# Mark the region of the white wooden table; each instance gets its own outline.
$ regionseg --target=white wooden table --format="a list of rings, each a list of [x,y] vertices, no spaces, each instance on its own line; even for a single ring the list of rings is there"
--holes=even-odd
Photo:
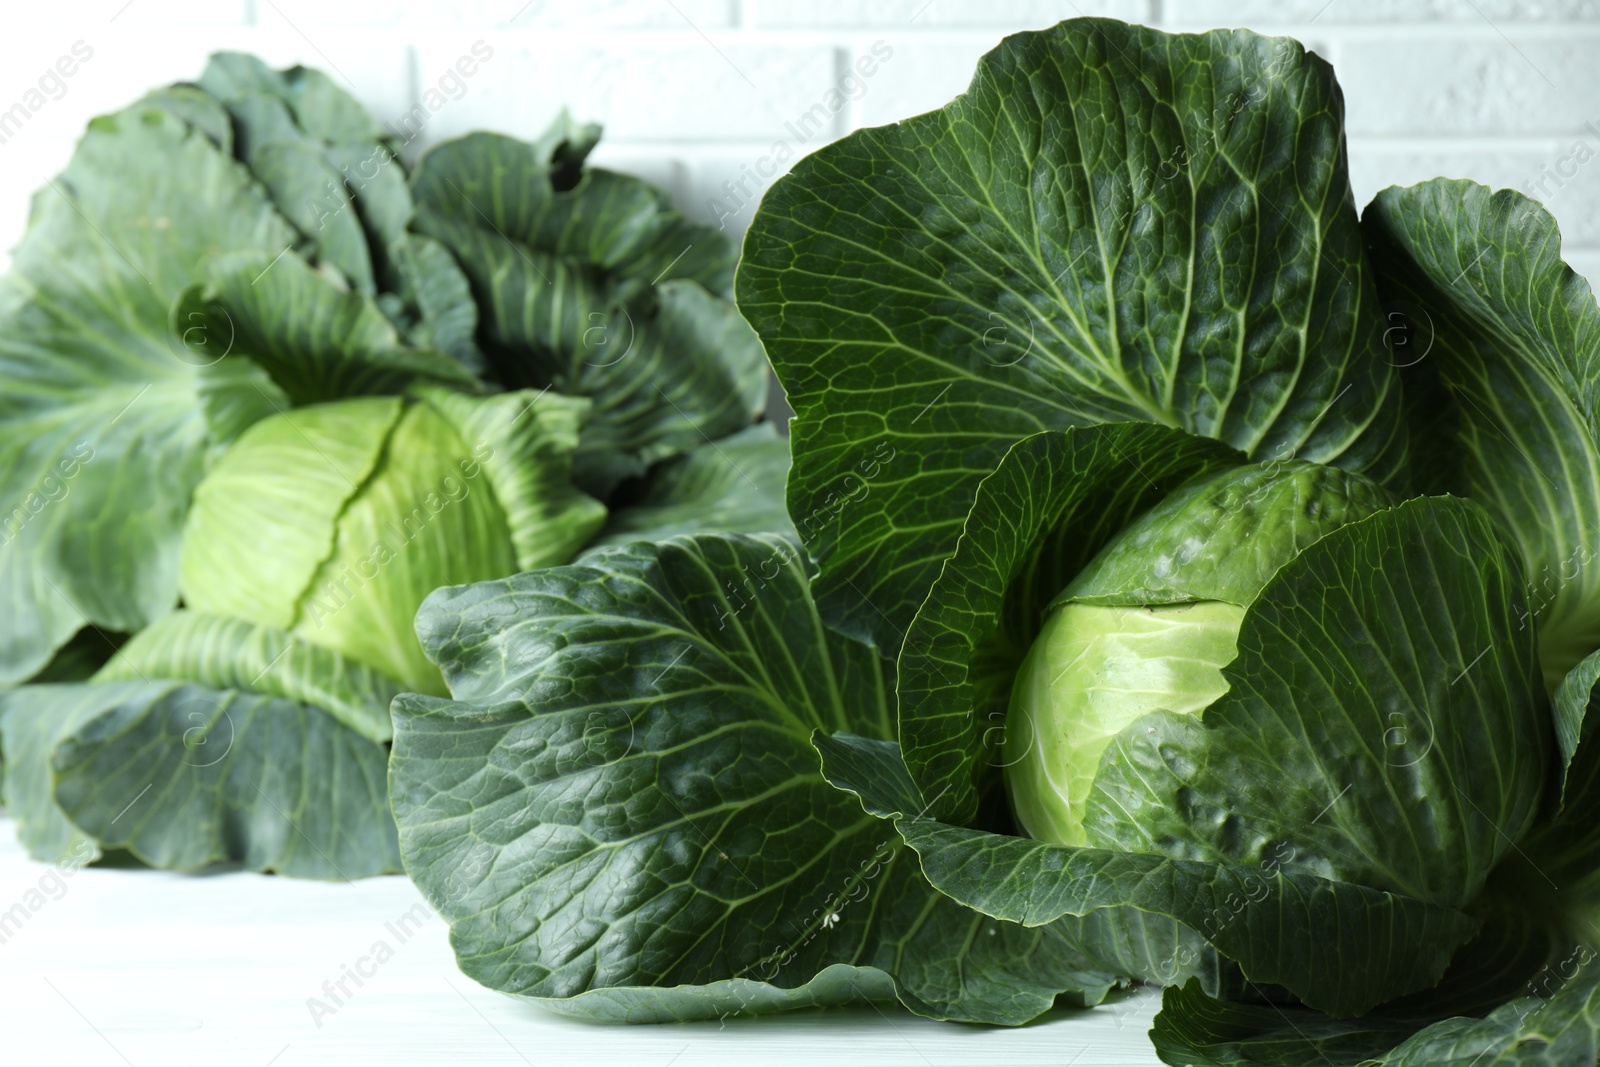
[[[315,1064],[456,1065],[636,1064],[680,1067],[815,1064],[883,1067],[988,1064],[1118,1067],[1157,1064],[1146,1034],[1160,998],[1149,989],[1089,1012],[1060,1012],[1024,1029],[983,1028],[927,1021],[888,1006],[807,1012],[697,1024],[603,1027],[572,1021],[478,986],[455,969],[443,922],[433,915],[403,944],[387,929],[422,900],[404,877],[386,877],[349,884],[324,884],[235,872],[184,875],[150,870],[87,868],[61,881],[55,868],[30,861],[16,842],[12,823],[0,815],[0,914],[11,911],[0,942],[0,1062],[10,1067],[181,1067],[188,1064],[296,1067]],[[315,1020],[307,1003],[363,956],[380,940],[391,943],[394,955],[381,964],[362,964],[370,974],[334,1012]]]

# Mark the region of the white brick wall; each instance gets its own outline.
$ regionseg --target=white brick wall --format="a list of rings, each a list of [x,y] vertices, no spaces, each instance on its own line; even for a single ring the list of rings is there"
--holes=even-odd
[[[1358,205],[1384,185],[1447,174],[1520,189],[1544,200],[1561,220],[1568,261],[1600,280],[1600,82],[1593,57],[1600,48],[1600,0],[875,0],[326,0],[68,0],[10,13],[0,48],[0,110],[19,100],[74,42],[83,41],[95,52],[18,134],[0,146],[0,248],[9,249],[21,234],[29,193],[63,165],[87,118],[127,102],[149,87],[197,74],[207,53],[218,48],[251,49],[276,64],[303,61],[344,77],[380,118],[396,118],[441,84],[450,96],[412,148],[479,127],[532,136],[563,106],[607,126],[599,160],[661,182],[689,212],[713,220],[712,196],[737,209],[729,228],[743,229],[777,142],[800,155],[853,128],[893,121],[940,105],[966,85],[977,58],[1007,33],[1083,14],[1105,14],[1180,31],[1235,25],[1298,37],[1334,62],[1346,95],[1353,177]],[[878,42],[891,51],[826,130],[789,130]],[[455,60],[481,39],[494,53],[469,79],[452,79]]]

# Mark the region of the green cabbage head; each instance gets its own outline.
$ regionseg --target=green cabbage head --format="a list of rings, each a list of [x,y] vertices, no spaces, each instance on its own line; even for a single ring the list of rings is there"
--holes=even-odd
[[[1066,845],[1088,845],[1083,811],[1102,755],[1119,732],[1144,715],[1159,710],[1198,715],[1228,690],[1221,671],[1236,655],[1236,638],[1247,607],[1279,567],[1325,533],[1391,505],[1389,493],[1359,474],[1296,460],[1231,469],[1196,481],[1167,497],[1113,539],[1049,606],[1047,618],[1015,678],[1002,756],[1013,812],[1030,837]]]
[[[423,599],[436,588],[478,581],[568,560],[593,536],[607,515],[604,506],[571,486],[570,466],[588,401],[554,394],[516,393],[478,398],[444,390],[417,389],[411,397],[365,397],[309,406],[263,419],[246,431],[199,484],[189,515],[180,565],[180,587],[186,608],[270,627],[339,653],[419,692],[446,693],[439,670],[424,657],[411,622]]]

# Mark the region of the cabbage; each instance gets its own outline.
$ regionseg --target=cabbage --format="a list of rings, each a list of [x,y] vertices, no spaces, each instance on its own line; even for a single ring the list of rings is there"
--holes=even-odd
[[[218,53],[195,83],[169,86],[90,124],[65,171],[35,197],[29,228],[0,287],[0,528],[0,676],[6,804],[30,853],[43,861],[116,847],[158,866],[191,867],[222,860],[311,877],[346,878],[399,869],[386,785],[390,702],[400,691],[447,692],[414,633],[413,616],[431,590],[570,561],[595,542],[680,529],[780,529],[786,446],[760,419],[769,382],[759,344],[728,298],[734,255],[723,236],[682,216],[647,182],[585,165],[600,130],[562,117],[535,143],[480,133],[434,147],[409,174],[395,137],[323,73],[303,68],[275,71],[249,55]]]
[[[1298,461],[1240,467],[1197,479],[1173,492],[1109,541],[1052,602],[1037,636],[1017,670],[1004,730],[1002,757],[1012,812],[1031,837],[1067,845],[1090,845],[1082,820],[1101,757],[1114,738],[1133,722],[1157,711],[1199,715],[1228,690],[1221,669],[1233,660],[1245,610],[1280,567],[1323,534],[1393,503],[1389,493],[1360,475]]]
[[[1141,980],[1167,986],[1151,1040],[1170,1064],[1593,1064],[1600,1055],[1600,977],[1592,906],[1600,860],[1600,764],[1590,709],[1600,676],[1600,389],[1600,306],[1562,259],[1553,219],[1522,195],[1444,179],[1383,192],[1358,216],[1348,178],[1341,93],[1328,64],[1295,42],[1236,30],[1176,35],[1098,18],[1010,36],[981,60],[969,89],[940,110],[845,136],[802,159],[767,191],[747,233],[735,288],[795,411],[787,502],[799,540],[692,532],[651,543],[612,544],[574,563],[434,593],[418,615],[420,639],[451,695],[397,699],[391,785],[406,870],[449,923],[460,967],[479,983],[593,1020],[704,1018],[887,997],[928,1018],[1017,1025]]]

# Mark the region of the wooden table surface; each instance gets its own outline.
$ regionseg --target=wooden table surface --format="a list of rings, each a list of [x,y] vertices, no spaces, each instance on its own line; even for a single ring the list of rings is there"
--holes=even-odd
[[[1157,1064],[1146,1034],[1160,997],[1148,989],[1088,1012],[1058,1012],[1027,1028],[999,1029],[930,1022],[887,1005],[686,1024],[607,1028],[573,1021],[481,987],[457,972],[445,929],[405,878],[388,876],[346,885],[306,882],[239,872],[180,874],[139,869],[87,868],[62,879],[55,868],[29,860],[16,842],[13,823],[0,815],[0,913],[11,917],[0,929],[0,1062],[10,1067],[119,1067],[356,1065],[548,1064],[767,1067],[806,1064],[926,1067],[983,1064],[1124,1067]],[[389,943],[393,956],[361,965],[370,975],[335,1007],[322,989],[381,942]],[[415,931],[402,942],[391,932],[409,914]],[[332,1008],[313,1011],[312,997]]]

